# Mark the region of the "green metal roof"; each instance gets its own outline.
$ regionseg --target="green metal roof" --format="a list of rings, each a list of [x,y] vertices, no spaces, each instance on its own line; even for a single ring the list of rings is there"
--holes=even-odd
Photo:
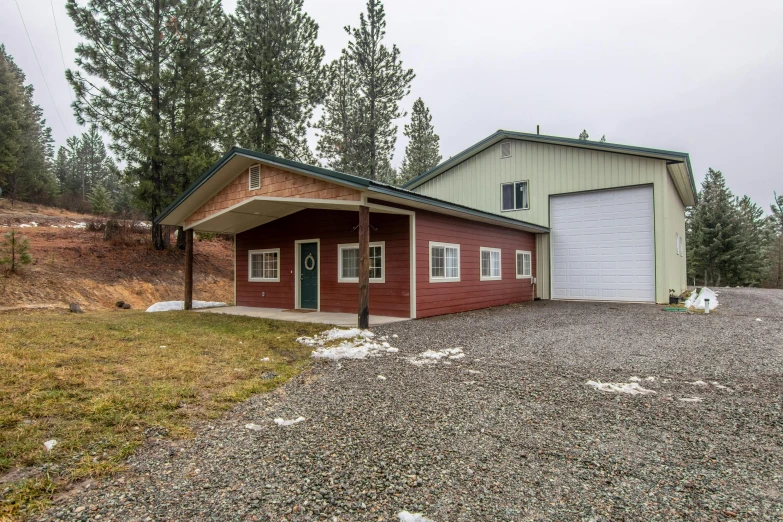
[[[697,192],[688,153],[610,143],[525,133],[503,130],[501,129],[484,139],[418,176],[403,185],[403,188],[412,189],[437,176],[494,144],[506,139],[513,139],[568,146],[651,158],[662,159],[672,163],[682,163],[686,164],[690,180],[691,189],[695,199]]]
[[[195,181],[154,219],[155,224],[159,223],[202,186],[230,160],[236,156],[242,156],[257,160],[267,164],[279,167],[328,181],[340,183],[361,190],[396,197],[420,204],[424,204],[438,209],[458,212],[508,225],[520,226],[541,232],[549,232],[549,228],[523,221],[490,213],[416,193],[408,190],[358,176],[343,173],[282,158],[272,155],[238,147],[234,147],[227,152]]]

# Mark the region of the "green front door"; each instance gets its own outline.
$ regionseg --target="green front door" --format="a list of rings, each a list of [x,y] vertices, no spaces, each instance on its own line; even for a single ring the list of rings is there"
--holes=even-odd
[[[300,308],[307,309],[318,309],[318,252],[317,243],[300,243],[300,257],[299,261],[300,273]]]

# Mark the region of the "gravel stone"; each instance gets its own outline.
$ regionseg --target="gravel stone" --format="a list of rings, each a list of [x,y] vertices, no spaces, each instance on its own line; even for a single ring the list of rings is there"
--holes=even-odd
[[[91,506],[79,515],[92,520],[341,520],[398,520],[400,512],[416,513],[434,521],[519,520],[783,520],[783,291],[752,289],[719,289],[721,306],[708,315],[664,312],[654,305],[541,301],[388,325],[374,329],[400,351],[362,360],[314,361],[314,367],[272,393],[255,396],[210,425],[200,426],[194,440],[150,439],[129,461],[129,471],[65,495],[37,520],[73,520],[76,506]],[[618,394],[591,388],[586,381],[625,382],[637,375],[655,395]],[[406,361],[428,350],[435,351],[461,347],[465,357],[421,366]],[[282,428],[271,422],[273,418],[294,419],[301,415],[308,420]],[[683,402],[697,393],[702,402]],[[257,432],[244,427],[250,422],[261,427]]]

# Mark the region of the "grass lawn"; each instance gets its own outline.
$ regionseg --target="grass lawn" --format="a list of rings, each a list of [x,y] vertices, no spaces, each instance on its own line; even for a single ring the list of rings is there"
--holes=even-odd
[[[178,438],[190,436],[194,421],[213,417],[255,393],[270,391],[307,367],[311,349],[296,343],[298,335],[311,335],[325,328],[321,325],[283,322],[215,314],[184,312],[151,313],[121,311],[80,315],[58,312],[22,312],[0,313],[0,519],[14,519],[45,506],[54,493],[70,481],[107,474],[121,469],[125,458],[143,441],[148,427]],[[53,439],[58,443],[48,452],[43,442]],[[261,379],[263,372],[275,372],[275,378]]]

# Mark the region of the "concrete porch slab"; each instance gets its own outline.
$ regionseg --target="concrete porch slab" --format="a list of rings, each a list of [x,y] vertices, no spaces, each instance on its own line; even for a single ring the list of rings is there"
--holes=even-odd
[[[229,306],[225,307],[195,310],[198,312],[227,314],[278,320],[325,324],[343,326],[356,327],[358,323],[357,314],[320,312],[298,312],[272,308],[261,308],[242,306]],[[405,318],[371,315],[369,319],[370,327],[410,320]]]

